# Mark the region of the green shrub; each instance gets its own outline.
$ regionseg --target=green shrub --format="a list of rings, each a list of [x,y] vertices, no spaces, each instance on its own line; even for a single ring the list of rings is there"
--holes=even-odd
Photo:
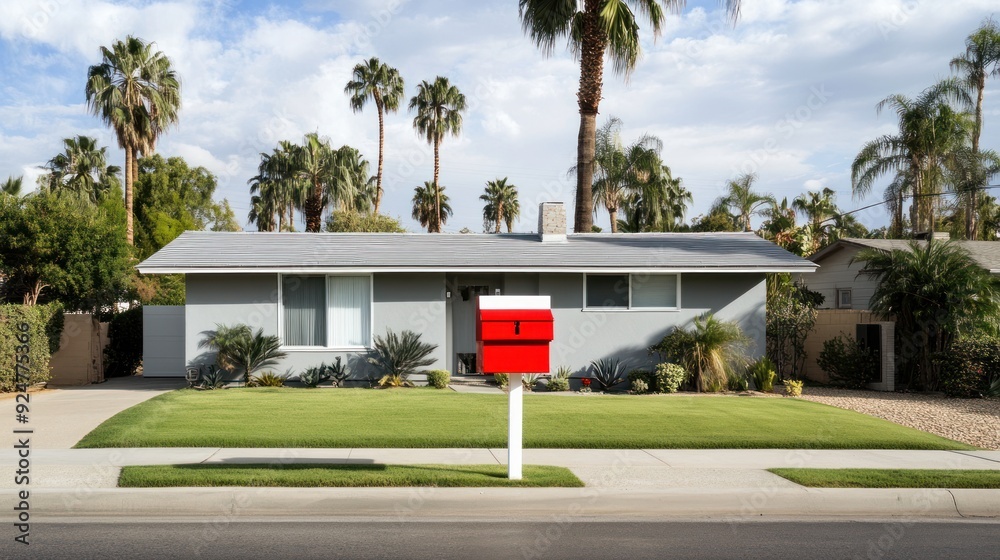
[[[1000,397],[1000,375],[998,375],[991,382],[986,394],[987,397]]]
[[[983,336],[963,338],[953,343],[950,350],[935,355],[934,362],[939,369],[941,388],[948,396],[968,398],[989,395],[994,384],[991,380],[1000,379],[1000,338]]]
[[[593,377],[597,382],[601,389],[605,391],[625,381],[627,367],[626,363],[616,358],[609,358],[590,362],[594,373]]]
[[[693,328],[676,327],[657,344],[649,347],[649,352],[658,354],[663,361],[672,361],[683,365],[693,377],[693,386],[698,391],[717,391],[727,388],[729,372],[742,370],[747,364],[747,352],[751,341],[736,322],[717,320],[710,312],[694,320]]]
[[[655,390],[662,393],[675,393],[688,380],[688,373],[682,366],[672,363],[661,363],[656,366],[653,377]]]
[[[572,371],[569,367],[565,366],[560,366],[552,376],[554,378],[569,379],[572,373]]]
[[[37,306],[44,319],[44,315],[48,315],[45,327],[45,333],[47,338],[49,353],[53,354],[59,350],[61,342],[61,337],[64,327],[65,318],[63,305],[58,302],[53,302],[48,304]]]
[[[446,389],[450,381],[450,372],[446,370],[432,370],[427,372],[427,376],[428,384],[438,389]]]
[[[19,381],[28,385],[45,382],[50,379],[49,363],[51,342],[48,329],[53,313],[62,315],[60,306],[39,305],[33,306],[15,305],[0,305],[0,392],[16,391]],[[18,381],[16,373],[17,358],[22,355],[27,355],[27,370],[21,368],[22,378]],[[23,322],[29,326],[27,332],[22,331],[20,327]],[[27,344],[22,343],[27,339]]]
[[[770,358],[764,356],[755,362],[750,369],[750,375],[753,379],[757,390],[761,392],[773,393],[773,384],[777,376],[773,362]]]
[[[727,384],[729,391],[736,391],[740,392],[749,390],[749,380],[746,374],[735,371],[728,372]]]
[[[568,377],[561,377],[553,376],[549,381],[547,385],[547,390],[555,392],[564,391],[568,391],[570,387]]]
[[[803,386],[803,381],[797,380],[785,380],[784,385],[785,391],[787,396],[793,397],[797,397],[801,395]]]
[[[275,335],[263,335],[263,329],[259,329],[251,335],[249,327],[246,332],[232,340],[226,350],[228,357],[236,371],[243,371],[244,383],[249,385],[251,378],[255,372],[266,367],[275,365],[288,354],[280,349],[280,339]]]
[[[507,388],[509,384],[509,378],[508,374],[504,373],[494,373],[493,376],[493,381],[501,388]]]
[[[633,369],[628,373],[627,377],[630,387],[634,385],[636,381],[641,381],[645,383],[648,391],[656,391],[655,380],[653,372],[642,369]]]
[[[428,357],[438,345],[420,342],[420,334],[407,330],[398,335],[389,328],[385,337],[375,336],[373,354],[367,359],[382,375],[378,382],[379,386],[386,387],[396,387],[413,386],[408,380],[409,375],[416,372],[418,368],[433,364],[436,360]]]
[[[327,367],[327,372],[330,376],[335,387],[341,387],[343,383],[350,375],[348,370],[346,364],[342,363],[342,358],[339,356],[335,358],[334,363]]]
[[[248,387],[283,387],[287,378],[287,375],[279,375],[269,371],[261,374],[252,376],[247,384]]]
[[[126,311],[116,314],[111,318],[108,332],[109,342],[105,350],[107,361],[105,369],[105,377],[118,377],[134,375],[142,362],[143,326],[142,306],[136,306]]]
[[[636,378],[631,381],[631,392],[635,394],[645,394],[649,392],[649,386],[647,382],[640,378]]]
[[[522,385],[526,391],[533,391],[540,377],[540,375],[536,373],[526,373],[521,376]]]
[[[839,335],[824,342],[823,348],[818,357],[817,364],[828,374],[831,385],[854,389],[863,389],[875,379],[877,371],[877,361],[874,351],[870,349],[864,349],[857,341],[844,335]]]

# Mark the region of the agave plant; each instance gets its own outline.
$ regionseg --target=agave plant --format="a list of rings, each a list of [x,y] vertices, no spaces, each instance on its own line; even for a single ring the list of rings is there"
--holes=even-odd
[[[225,370],[219,368],[214,364],[208,366],[207,371],[201,374],[199,387],[203,389],[210,390],[224,388],[226,383],[225,378]]]
[[[408,380],[409,375],[415,372],[419,368],[433,364],[436,360],[428,357],[438,345],[420,342],[420,334],[407,330],[398,335],[389,328],[384,338],[378,336],[374,337],[374,350],[372,355],[368,357],[368,362],[381,372],[382,376],[377,383],[382,387],[394,387],[413,386]]]
[[[333,380],[333,385],[336,387],[340,387],[345,380],[349,377],[349,373],[345,364],[342,363],[342,358],[338,356],[333,364],[328,367],[327,371]]]
[[[627,363],[616,358],[609,358],[590,362],[594,372],[593,377],[601,387],[605,391],[625,381],[628,368]]]
[[[288,373],[281,375],[269,371],[261,374],[252,376],[247,383],[247,387],[283,387],[288,376]]]
[[[299,381],[308,388],[316,388],[321,382],[330,378],[330,376],[327,372],[330,366],[329,367],[324,363],[319,366],[310,367],[303,371],[299,376]]]

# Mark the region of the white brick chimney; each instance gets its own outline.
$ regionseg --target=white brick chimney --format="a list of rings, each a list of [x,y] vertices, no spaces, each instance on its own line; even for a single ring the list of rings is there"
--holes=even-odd
[[[565,208],[563,202],[543,202],[539,204],[538,221],[538,234],[542,242],[565,242],[567,239],[567,221]]]

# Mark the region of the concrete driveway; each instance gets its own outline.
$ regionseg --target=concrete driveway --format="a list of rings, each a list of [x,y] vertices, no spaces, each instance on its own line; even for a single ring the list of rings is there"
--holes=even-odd
[[[12,395],[5,395],[0,400],[0,432],[10,437],[15,429],[32,429],[31,440],[31,449],[69,449],[87,434],[104,421],[121,411],[156,396],[185,386],[184,379],[147,379],[138,377],[114,378],[100,384],[72,387],[61,387],[30,393],[29,422],[25,424],[17,423],[15,411],[16,403]]]

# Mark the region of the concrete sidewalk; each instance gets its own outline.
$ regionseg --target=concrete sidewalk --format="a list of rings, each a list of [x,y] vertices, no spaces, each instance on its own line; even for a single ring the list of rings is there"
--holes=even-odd
[[[588,485],[581,489],[421,488],[201,488],[115,489],[121,466],[163,464],[327,463],[332,464],[505,464],[506,449],[347,449],[126,448],[116,449],[32,450],[31,506],[34,519],[163,518],[276,516],[281,518],[324,517],[388,519],[543,519],[561,515],[576,518],[654,519],[683,517],[744,518],[764,516],[931,517],[1000,517],[1000,490],[896,489],[813,489],[803,487],[763,470],[774,467],[973,469],[1000,469],[1000,451],[802,450],[614,450],[526,449],[524,463],[567,466]],[[0,489],[0,511],[14,511],[13,475],[1,474],[7,488]],[[18,459],[13,449],[0,450],[0,473],[14,473]]]

